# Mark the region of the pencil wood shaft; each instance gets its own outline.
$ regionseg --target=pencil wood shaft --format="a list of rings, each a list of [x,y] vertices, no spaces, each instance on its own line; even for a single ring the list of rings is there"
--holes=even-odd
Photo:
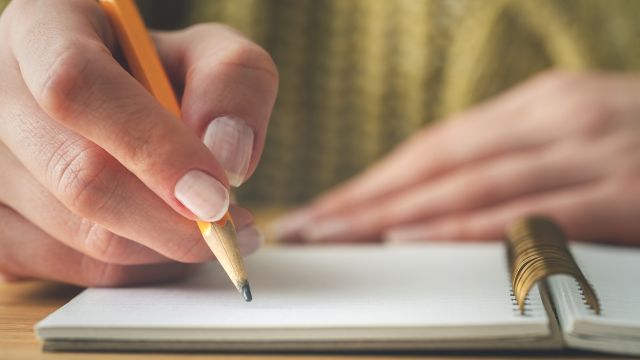
[[[100,0],[100,5],[107,15],[115,32],[132,74],[164,107],[179,119],[181,118],[181,112],[176,96],[153,43],[147,31],[143,21],[133,0]],[[206,242],[240,293],[250,302],[251,296],[242,259],[237,247],[236,231],[228,211],[223,218],[217,222],[212,223],[199,221],[198,225]]]
[[[230,219],[223,224],[217,223],[198,222],[198,225],[205,240],[210,248],[218,258],[218,260],[229,276],[240,293],[244,294],[243,286],[248,284],[244,267],[242,263],[234,260],[242,258],[238,251],[235,227],[233,223]]]

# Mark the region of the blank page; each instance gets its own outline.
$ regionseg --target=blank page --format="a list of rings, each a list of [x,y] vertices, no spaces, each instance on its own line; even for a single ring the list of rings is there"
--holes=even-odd
[[[597,315],[583,302],[579,288],[574,279],[566,276],[556,276],[550,280],[553,297],[567,342],[571,346],[595,350],[603,350],[631,354],[640,354],[640,249],[586,244],[574,244],[571,249],[578,264],[598,296],[601,308],[601,314]]]
[[[254,296],[253,302],[245,303],[217,263],[206,264],[197,275],[182,283],[134,288],[108,289],[88,289],[37,325],[37,334],[46,339],[77,339],[205,341],[262,341],[277,340],[296,341],[426,339],[469,339],[526,337],[549,335],[548,320],[536,287],[532,292],[525,317],[519,314],[510,296],[510,282],[502,243],[483,244],[450,244],[392,247],[378,246],[298,247],[267,247],[245,260]]]

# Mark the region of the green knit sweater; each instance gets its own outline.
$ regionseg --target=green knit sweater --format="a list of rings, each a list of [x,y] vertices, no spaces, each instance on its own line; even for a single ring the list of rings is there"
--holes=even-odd
[[[281,74],[280,90],[272,118],[263,159],[255,175],[238,193],[241,200],[255,203],[300,202],[357,173],[422,126],[494,95],[546,68],[639,70],[640,66],[640,1],[634,0],[481,0],[209,0],[167,1],[139,1],[150,27],[174,28],[205,21],[224,22],[241,30],[268,50],[273,56]]]

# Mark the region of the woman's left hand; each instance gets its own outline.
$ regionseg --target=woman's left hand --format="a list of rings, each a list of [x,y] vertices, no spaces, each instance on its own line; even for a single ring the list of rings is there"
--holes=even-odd
[[[274,226],[275,235],[282,240],[300,239],[311,242],[359,242],[381,239],[400,242],[428,240],[485,240],[502,238],[505,226],[514,219],[529,214],[546,214],[561,224],[571,239],[640,245],[640,76],[631,74],[582,74],[553,71],[544,74],[498,97],[438,125],[423,129],[367,171],[319,198],[310,205],[284,218]]]

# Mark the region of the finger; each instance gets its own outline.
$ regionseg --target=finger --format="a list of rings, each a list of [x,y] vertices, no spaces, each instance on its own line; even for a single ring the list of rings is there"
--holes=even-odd
[[[220,25],[208,24],[195,26],[183,31],[167,33],[163,32],[154,33],[157,46],[165,64],[175,83],[184,88],[182,100],[183,120],[191,126],[213,153],[225,170],[230,184],[237,187],[252,174],[256,167],[263,149],[267,126],[276,96],[278,84],[278,76],[276,68],[269,54],[260,47],[226,26]]]
[[[551,217],[558,222],[571,240],[610,242],[630,245],[638,240],[633,236],[640,231],[640,227],[635,220],[640,213],[640,208],[630,199],[640,195],[640,188],[636,185],[632,189],[626,186],[623,192],[617,181],[595,183],[547,193],[542,196],[528,197],[489,208],[446,216],[423,223],[418,223],[392,229],[385,233],[385,241],[393,243],[406,243],[419,241],[448,240],[474,241],[479,240],[499,240],[504,238],[506,227],[515,220],[524,216],[540,214]]]
[[[607,166],[593,167],[592,163],[603,163],[621,151],[619,138],[615,137],[598,143],[582,144],[583,140],[568,141],[561,144],[508,155],[478,163],[415,186],[393,196],[363,204],[359,208],[335,215],[329,219],[316,221],[313,225],[303,229],[305,237],[311,241],[336,241],[340,239],[376,238],[387,228],[409,223],[490,206],[516,198],[588,182],[610,171]],[[579,153],[575,149],[588,149]]]
[[[302,228],[319,219],[336,215],[380,198],[390,196],[406,188],[479,161],[484,161],[508,153],[528,151],[570,134],[574,136],[600,134],[616,123],[610,120],[632,103],[633,98],[626,96],[619,97],[606,104],[602,99],[602,88],[595,92],[593,86],[583,86],[584,80],[575,75],[553,72],[536,78],[501,96],[454,117],[442,125],[422,131],[403,144],[368,171],[318,199],[314,204],[283,219],[275,229],[285,238],[298,236]],[[544,104],[545,106],[531,106],[532,103]],[[633,90],[631,81],[628,90]]]
[[[223,170],[213,155],[189,129],[167,111],[134,79],[113,58],[94,22],[84,15],[88,6],[98,7],[97,3],[78,0],[60,2],[58,11],[52,13],[45,10],[34,11],[33,20],[15,25],[16,29],[11,35],[11,45],[25,82],[34,98],[49,116],[100,146],[115,158],[178,213],[193,220],[217,221],[226,213],[229,203],[228,182]]]
[[[97,224],[77,216],[67,209],[40,184],[31,175],[0,142],[0,168],[4,170],[4,174],[0,179],[0,203],[6,204],[53,238],[80,252],[101,261],[124,265],[169,262],[169,259],[142,245],[122,237]]]
[[[51,119],[41,111],[20,79],[20,74],[11,66],[1,73],[3,83],[9,86],[0,88],[0,117],[7,121],[0,121],[0,138],[20,162],[47,190],[76,215],[90,221],[78,230],[79,237],[93,230],[87,224],[94,223],[121,237],[133,240],[171,259],[186,262],[201,262],[212,258],[195,224],[174,211],[140,181],[102,149]],[[53,234],[54,228],[41,224]],[[11,94],[5,91],[11,88]],[[38,218],[36,213],[32,218]]]
[[[186,264],[174,263],[128,266],[111,264],[99,261],[65,246],[38,229],[16,213],[5,207],[0,207],[0,271],[19,278],[39,278],[50,279],[83,286],[93,286],[104,287],[133,285],[181,279],[189,273],[191,266]]]
[[[254,252],[264,243],[265,237],[255,224],[254,218],[250,211],[246,209],[233,205],[230,205],[230,212],[237,230],[237,243],[239,252],[245,256]]]

